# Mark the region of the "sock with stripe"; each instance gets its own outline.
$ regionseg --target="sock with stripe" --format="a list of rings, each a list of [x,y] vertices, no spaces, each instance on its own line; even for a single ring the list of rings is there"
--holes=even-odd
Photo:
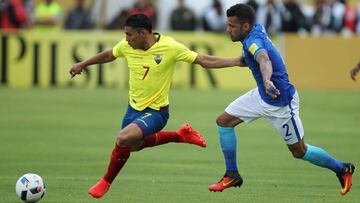
[[[116,144],[112,152],[109,165],[108,164],[108,169],[106,173],[102,178],[110,184],[111,184],[117,175],[120,171],[123,166],[124,166],[130,155],[131,150],[130,147],[124,146],[120,146]]]
[[[142,145],[139,150],[149,147],[153,147],[159,145],[165,144],[171,142],[180,142],[180,136],[175,132],[177,131],[160,131],[156,133],[152,135],[151,135],[145,139]]]
[[[327,168],[333,171],[337,174],[338,174],[342,173],[343,165],[343,163],[334,158],[321,148],[307,144],[307,150],[303,158],[301,159],[308,161],[313,164],[322,167]]]

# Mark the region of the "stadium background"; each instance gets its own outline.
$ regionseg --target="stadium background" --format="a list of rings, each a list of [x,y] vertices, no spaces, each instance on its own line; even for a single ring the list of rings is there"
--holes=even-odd
[[[71,80],[67,72],[72,64],[105,49],[110,48],[124,36],[121,30],[113,31],[96,30],[92,31],[65,31],[60,29],[54,32],[46,32],[35,30],[24,30],[14,33],[1,31],[0,118],[0,202],[17,202],[13,186],[22,173],[35,172],[45,177],[48,189],[43,202],[94,202],[86,193],[87,188],[102,175],[127,102],[127,75],[126,62],[120,59],[113,63],[91,68],[88,72]],[[263,119],[246,126],[238,127],[238,158],[240,165],[240,172],[244,174],[246,183],[240,190],[231,189],[220,194],[207,193],[206,186],[219,179],[223,171],[222,155],[219,149],[214,120],[233,99],[255,86],[249,70],[242,68],[235,68],[207,72],[200,67],[179,63],[176,69],[171,92],[171,118],[166,129],[177,129],[183,122],[188,122],[205,135],[209,146],[205,151],[192,146],[173,144],[145,150],[133,156],[103,202],[239,202],[358,202],[360,198],[359,176],[355,173],[353,190],[345,197],[338,195],[338,182],[333,174],[293,159],[274,130]],[[359,60],[360,37],[356,36],[331,36],[321,37],[283,34],[272,38],[284,57],[292,83],[296,86],[300,94],[302,104],[301,111],[307,141],[323,147],[332,154],[342,160],[350,160],[360,166],[360,130],[360,84],[350,79],[349,71]],[[241,43],[232,43],[226,34],[210,33],[200,31],[188,32],[174,32],[169,30],[166,20],[170,10],[175,6],[175,1],[159,0],[157,5],[160,10],[158,29],[161,33],[172,36],[179,41],[199,52],[232,58],[241,54]],[[105,14],[96,0],[93,11],[99,16],[100,24],[110,19],[119,8],[130,6],[135,1],[108,1]],[[198,13],[212,1],[197,1],[188,1]],[[61,0],[64,12],[71,7],[72,1]],[[225,8],[238,1],[224,1]],[[356,1],[349,1],[354,6]]]

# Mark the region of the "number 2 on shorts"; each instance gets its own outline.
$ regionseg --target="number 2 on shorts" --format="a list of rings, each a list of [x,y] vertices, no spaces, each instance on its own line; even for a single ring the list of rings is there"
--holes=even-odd
[[[289,130],[289,125],[287,124],[285,124],[281,127],[286,128],[286,133],[285,137],[288,137],[292,135],[291,131],[290,133]]]

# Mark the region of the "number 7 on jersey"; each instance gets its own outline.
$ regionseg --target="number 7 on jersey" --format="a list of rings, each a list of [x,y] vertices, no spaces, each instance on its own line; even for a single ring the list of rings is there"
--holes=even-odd
[[[145,71],[144,75],[142,79],[143,81],[147,75],[149,71],[150,67],[144,66],[142,67],[146,70]]]

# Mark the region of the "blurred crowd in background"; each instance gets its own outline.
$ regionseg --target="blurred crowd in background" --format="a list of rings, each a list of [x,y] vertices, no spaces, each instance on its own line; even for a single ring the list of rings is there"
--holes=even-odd
[[[43,30],[56,30],[63,29],[67,30],[116,29],[123,29],[127,15],[142,13],[150,17],[156,31],[159,20],[159,8],[165,4],[158,2],[161,0],[146,0],[118,1],[115,3],[121,4],[127,2],[126,4],[133,3],[127,8],[121,7],[110,20],[104,21],[102,13],[95,15],[94,10],[95,4],[101,4],[106,1],[88,0],[74,0],[68,1],[71,6],[63,7],[62,1],[50,0],[1,0],[0,5],[0,28],[3,30],[36,29]],[[264,25],[267,31],[271,35],[275,35],[279,33],[293,33],[319,35],[360,35],[360,0],[357,6],[355,1],[351,4],[345,0],[310,0],[306,4],[304,1],[292,0],[264,0],[260,1],[254,0],[246,0],[242,2],[253,7],[256,13],[256,21]],[[196,31],[226,32],[226,11],[227,7],[224,6],[224,0],[209,0],[206,8],[200,12],[187,4],[192,0],[175,0],[177,5],[171,10],[166,18],[161,17],[167,21],[167,30]],[[106,9],[99,9],[106,13]]]

